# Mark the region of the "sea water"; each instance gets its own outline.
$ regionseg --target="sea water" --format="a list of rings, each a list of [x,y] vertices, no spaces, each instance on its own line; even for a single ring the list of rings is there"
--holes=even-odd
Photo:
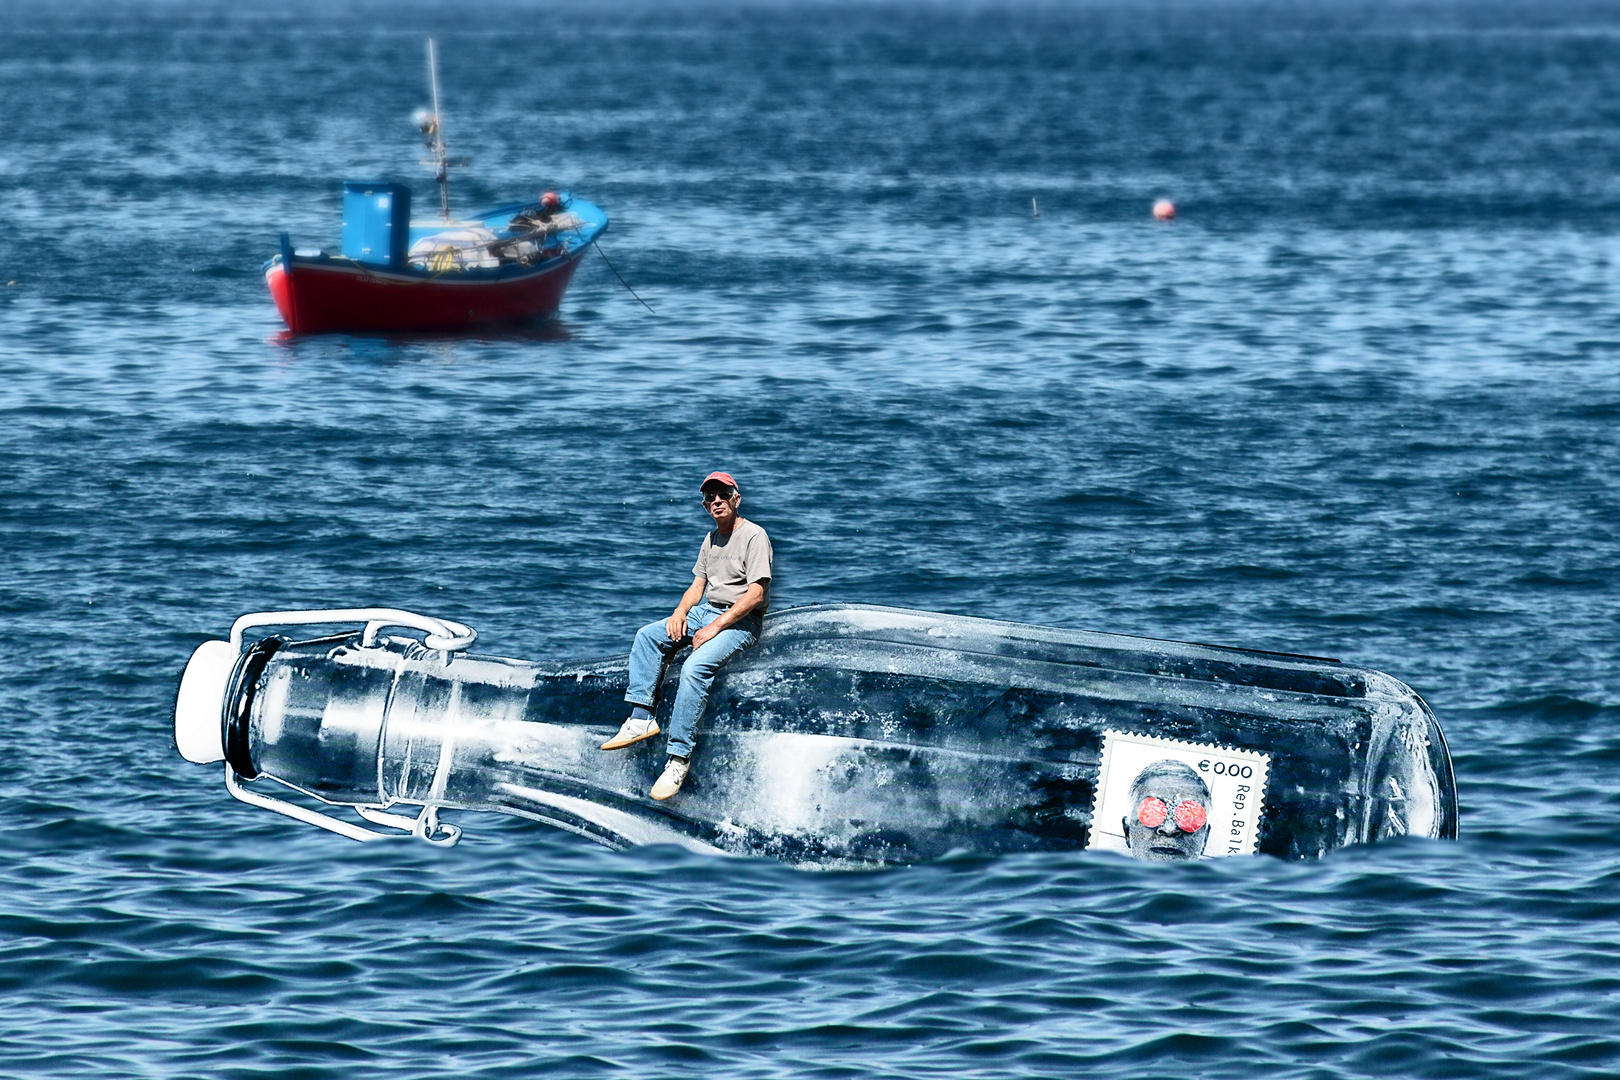
[[[215,4],[0,5],[0,959],[0,1073],[37,1076],[490,1077],[1605,1076],[1620,1070],[1620,557],[1620,248],[1620,11],[1583,2],[1003,3]],[[1262,858],[1151,866],[1105,852],[968,856],[873,872],[815,872],[658,846],[617,853],[530,821],[483,814],[458,848],[353,843],[244,806],[173,750],[169,715],[185,657],[246,610],[388,604],[473,623],[494,654],[557,658],[615,653],[679,597],[704,526],[695,483],[712,468],[730,471],[779,554],[772,603],[853,602],[1338,657],[1408,681],[1440,716],[1456,759],[1461,839],[1380,843],[1297,864]],[[572,188],[613,215],[601,249],[653,310],[638,305],[594,252],[552,322],[514,334],[286,340],[258,272],[284,229],[301,248],[336,245],[344,178],[398,177],[430,193],[409,113],[427,102],[424,38],[437,37],[455,205],[467,210]]]

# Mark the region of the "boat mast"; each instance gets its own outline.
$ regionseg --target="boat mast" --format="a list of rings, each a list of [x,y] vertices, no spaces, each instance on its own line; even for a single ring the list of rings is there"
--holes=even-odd
[[[450,207],[448,183],[448,166],[447,147],[442,134],[439,89],[438,85],[435,40],[430,37],[427,42],[428,59],[433,109],[429,145],[433,153],[436,167],[436,178],[440,197],[441,215],[447,222],[450,218]]]

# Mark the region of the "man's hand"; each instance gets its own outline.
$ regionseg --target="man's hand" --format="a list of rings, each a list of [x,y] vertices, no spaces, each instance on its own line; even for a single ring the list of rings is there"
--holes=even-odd
[[[687,616],[691,609],[703,599],[706,586],[706,579],[700,576],[695,576],[693,581],[664,625],[665,632],[670,639],[677,642],[687,637]]]
[[[717,624],[722,620],[715,620],[697,630],[692,636],[692,648],[695,650],[718,634],[722,628]]]

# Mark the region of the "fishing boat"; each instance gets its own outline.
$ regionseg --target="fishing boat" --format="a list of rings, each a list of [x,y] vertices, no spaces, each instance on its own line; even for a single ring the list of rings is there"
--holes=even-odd
[[[895,865],[941,857],[951,851],[1097,850],[1158,863],[1262,854],[1298,860],[1393,837],[1456,838],[1457,806],[1451,759],[1435,715],[1411,689],[1389,675],[1330,659],[1147,639],[848,603],[786,609],[766,616],[760,642],[721,670],[711,693],[692,774],[676,799],[657,803],[647,792],[665,761],[659,742],[644,752],[601,753],[625,715],[626,657],[534,662],[469,653],[478,634],[462,623],[389,608],[267,612],[239,617],[227,639],[201,642],[184,671],[175,707],[175,746],[190,762],[224,764],[225,788],[238,800],[362,841],[404,835],[448,845],[461,833],[440,811],[492,811],[533,819],[615,848],[656,842],[817,867]],[[670,670],[656,713],[667,722],[678,670]]]
[[[341,250],[337,253],[295,248],[287,232],[280,233],[280,251],[265,263],[263,273],[277,308],[290,331],[296,334],[343,332],[450,331],[492,324],[523,324],[555,313],[580,261],[609,224],[604,210],[569,192],[543,192],[535,201],[510,204],[466,215],[452,215],[448,176],[451,162],[441,120],[435,44],[427,42],[433,107],[414,116],[437,170],[438,216],[413,220],[410,186],[389,181],[344,181]]]

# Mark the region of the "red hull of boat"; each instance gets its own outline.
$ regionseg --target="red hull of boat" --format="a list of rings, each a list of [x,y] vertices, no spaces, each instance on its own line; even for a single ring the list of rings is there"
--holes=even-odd
[[[556,312],[580,260],[574,257],[554,266],[521,277],[492,281],[443,276],[424,278],[358,268],[352,264],[307,263],[296,258],[290,276],[279,261],[266,270],[267,283],[277,308],[290,330],[295,333],[458,330],[480,325],[531,321]]]

